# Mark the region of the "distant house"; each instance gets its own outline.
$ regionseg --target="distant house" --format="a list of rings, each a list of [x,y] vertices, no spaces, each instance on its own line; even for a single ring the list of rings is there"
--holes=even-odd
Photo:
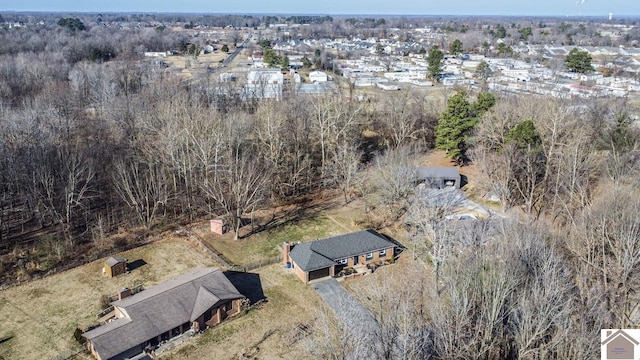
[[[117,256],[109,257],[105,262],[102,269],[102,273],[104,276],[113,277],[126,273],[126,269],[127,259]]]
[[[461,185],[461,177],[457,168],[455,167],[420,167],[416,169],[416,182],[425,184],[427,188],[441,189],[449,187],[453,187],[459,189]]]
[[[220,323],[226,318],[241,311],[241,302],[244,297],[218,268],[201,268],[112,303],[115,310],[115,319],[82,335],[86,338],[89,351],[99,360],[131,358],[148,349],[153,349],[162,342],[190,330],[198,331]]]
[[[283,262],[292,267],[295,273],[304,283],[323,278],[335,276],[343,267],[353,267],[392,259],[396,245],[391,241],[374,230],[370,229],[361,231],[309,242],[296,244],[284,243]]]
[[[326,82],[328,81],[328,77],[326,73],[321,71],[311,71],[309,74],[309,78],[311,83],[317,83]]]
[[[283,91],[284,77],[280,69],[274,69],[268,68],[266,69],[252,69],[247,76],[247,83],[243,89],[243,98],[248,99],[270,99],[281,100]]]

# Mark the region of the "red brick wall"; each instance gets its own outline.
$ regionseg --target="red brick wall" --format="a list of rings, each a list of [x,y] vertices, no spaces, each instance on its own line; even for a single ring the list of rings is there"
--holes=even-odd
[[[293,262],[292,261],[292,266],[294,270],[294,272],[304,283],[308,283],[308,274],[306,273]]]

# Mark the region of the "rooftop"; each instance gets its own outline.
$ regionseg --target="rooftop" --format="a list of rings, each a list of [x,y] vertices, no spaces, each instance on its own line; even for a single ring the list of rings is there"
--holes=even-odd
[[[360,231],[328,238],[295,245],[291,250],[290,257],[295,261],[296,265],[305,271],[311,271],[335,265],[338,260],[366,253],[380,250],[395,246],[395,244],[373,229]]]
[[[104,262],[109,266],[113,266],[119,263],[126,263],[127,260],[125,258],[118,256],[112,256],[114,257],[110,257]]]
[[[459,172],[457,167],[418,167],[417,170],[417,178],[456,178],[460,176]]]
[[[115,320],[105,325],[89,331],[83,334],[85,338],[90,339],[101,358],[108,359],[181,325],[195,320],[206,311],[220,303],[243,297],[220,270],[215,268],[201,268],[145,290],[132,296],[112,303],[116,307],[120,308],[126,316]]]

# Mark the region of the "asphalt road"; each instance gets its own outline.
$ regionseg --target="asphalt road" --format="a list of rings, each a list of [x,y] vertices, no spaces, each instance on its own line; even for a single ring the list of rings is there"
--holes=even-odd
[[[245,47],[253,37],[253,32],[251,32],[247,37],[243,43],[239,46],[224,60],[219,68],[225,67],[232,62],[242,49],[246,48]]]

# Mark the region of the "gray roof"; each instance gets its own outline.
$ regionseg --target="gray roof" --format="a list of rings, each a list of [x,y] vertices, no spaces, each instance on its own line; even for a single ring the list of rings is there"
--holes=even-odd
[[[416,170],[418,178],[422,179],[433,178],[459,178],[460,176],[459,172],[457,167],[418,167]]]
[[[113,257],[109,257],[105,262],[107,265],[111,267],[119,263],[126,263],[126,259],[122,257],[118,256],[111,256]]]
[[[112,303],[116,307],[120,308],[128,317],[119,318],[105,325],[84,333],[84,337],[91,340],[102,359],[108,359],[166,332],[185,323],[195,320],[209,309],[229,300],[238,299],[243,297],[220,270],[215,268],[201,268],[150,288],[134,295]]]
[[[356,232],[310,242],[295,245],[290,252],[290,256],[297,266],[307,272],[335,265],[338,260],[354,256],[389,248],[395,246],[395,244],[374,230],[370,229]]]

